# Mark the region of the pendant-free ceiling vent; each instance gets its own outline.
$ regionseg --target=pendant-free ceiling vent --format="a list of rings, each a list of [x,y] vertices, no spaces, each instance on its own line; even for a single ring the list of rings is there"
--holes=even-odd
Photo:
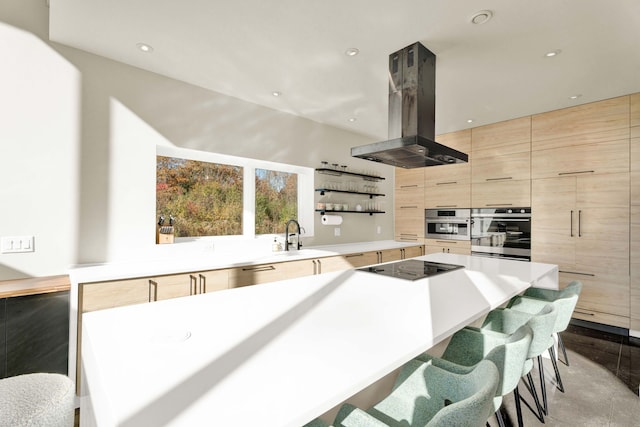
[[[411,168],[468,162],[468,155],[438,143],[435,140],[435,55],[420,43],[417,42],[389,56],[389,140],[351,148],[351,156],[404,168]]]

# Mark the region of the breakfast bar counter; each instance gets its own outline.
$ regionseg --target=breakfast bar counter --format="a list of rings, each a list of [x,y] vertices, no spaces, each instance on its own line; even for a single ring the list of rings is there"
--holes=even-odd
[[[117,426],[164,425],[177,426],[212,425],[241,426],[301,426],[392,371],[532,285],[557,289],[559,272],[555,265],[456,255],[442,253],[413,259],[460,265],[464,268],[417,280],[406,280],[355,270],[329,273],[200,295],[86,313],[83,320],[82,353],[81,426]]]

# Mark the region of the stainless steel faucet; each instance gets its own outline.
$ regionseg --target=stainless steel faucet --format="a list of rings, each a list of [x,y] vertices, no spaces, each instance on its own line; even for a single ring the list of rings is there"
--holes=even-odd
[[[298,222],[294,219],[290,219],[286,224],[285,231],[285,251],[289,251],[289,237],[296,235],[296,239],[297,245],[296,249],[299,251],[302,245],[300,241],[300,238],[301,228]],[[289,233],[289,227],[293,222],[297,228],[297,233]]]

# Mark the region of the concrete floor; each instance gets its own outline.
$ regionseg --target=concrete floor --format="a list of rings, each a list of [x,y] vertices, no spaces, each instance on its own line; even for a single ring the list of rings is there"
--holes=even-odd
[[[640,342],[624,336],[601,332],[596,330],[571,325],[562,335],[567,350],[570,365],[558,364],[565,390],[564,394],[555,387],[555,378],[551,363],[545,359],[545,372],[549,405],[549,414],[545,418],[545,426],[621,426],[636,427],[640,426],[640,399],[638,395],[640,379]],[[517,425],[516,413],[513,394],[505,398],[503,407],[508,418],[507,424]],[[532,412],[523,404],[524,426],[543,426]],[[519,388],[523,397],[533,405],[533,400],[521,381]],[[539,376],[534,368],[534,379],[539,390]],[[493,418],[489,420],[491,426],[497,426],[497,421]]]

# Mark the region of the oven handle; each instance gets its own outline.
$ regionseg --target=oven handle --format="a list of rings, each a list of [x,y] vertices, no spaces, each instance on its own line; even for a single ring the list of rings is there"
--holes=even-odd
[[[492,258],[505,259],[509,260],[526,261],[530,262],[530,259],[526,257],[519,257],[499,256],[494,256],[494,255],[481,252],[472,252],[471,255]]]
[[[467,224],[469,220],[470,219],[463,219],[457,218],[455,219],[451,218],[446,220],[444,219],[431,219],[427,218],[426,221],[427,223],[442,224],[442,223],[447,224],[451,223],[452,224]]]
[[[487,216],[475,215],[471,217],[474,218],[491,218],[491,219],[496,221],[519,222],[529,222],[531,219],[531,217],[523,218],[515,218],[503,217]]]

